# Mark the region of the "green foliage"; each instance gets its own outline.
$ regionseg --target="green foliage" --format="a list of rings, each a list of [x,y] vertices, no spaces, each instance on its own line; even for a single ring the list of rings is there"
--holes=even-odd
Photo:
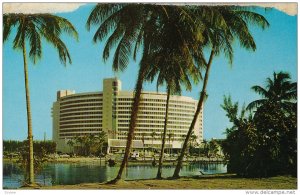
[[[209,157],[209,146],[207,140],[203,140],[203,146],[201,151],[200,151],[204,156]]]
[[[3,140],[3,151],[6,152],[10,153],[14,152],[18,152],[19,151],[19,147],[20,148],[24,145],[24,141],[7,140]]]
[[[212,139],[209,143],[209,152],[210,156],[216,156],[219,150],[219,145],[216,140]]]
[[[67,144],[70,148],[71,154],[72,156],[74,152],[74,147],[75,141],[73,139],[69,139],[67,143]]]
[[[107,142],[107,136],[105,132],[103,131],[102,131],[98,134],[97,139],[97,141],[98,143],[96,147],[96,153],[99,157],[100,156],[104,153],[106,152],[103,152],[103,148],[105,145],[106,147],[108,143]]]
[[[248,105],[248,108],[256,108],[253,118],[251,111],[246,118],[246,109],[243,107],[238,117],[238,103],[232,103],[231,97],[224,97],[224,102],[222,107],[226,112],[229,119],[234,125],[230,128],[226,129],[227,138],[223,144],[223,148],[225,156],[228,161],[228,172],[233,172],[243,176],[254,177],[267,177],[282,174],[290,174],[295,176],[297,173],[297,125],[296,96],[290,94],[296,94],[296,84],[289,81],[290,76],[286,73],[274,73],[274,80],[267,78],[268,84],[266,89],[256,86],[252,88],[255,92],[259,92],[265,98],[260,101],[256,100]]]
[[[37,154],[41,153],[45,153],[46,155],[53,154],[56,152],[56,143],[53,141],[35,141],[33,142],[34,150],[36,153]]]
[[[196,152],[197,151],[196,147],[197,141],[196,143],[197,137],[194,133],[194,131],[190,137],[189,144],[189,154],[192,154]]]
[[[259,142],[259,146],[256,154],[257,158],[261,158],[265,164],[259,166],[260,170],[266,175],[273,175],[283,173],[288,173],[296,176],[297,158],[297,119],[296,114],[287,114],[287,112],[277,104],[269,103],[265,103],[264,105],[258,108],[254,117],[254,121],[259,132],[260,137]]]

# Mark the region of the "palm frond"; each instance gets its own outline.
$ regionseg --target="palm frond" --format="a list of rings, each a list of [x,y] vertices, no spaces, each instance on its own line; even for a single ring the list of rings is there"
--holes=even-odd
[[[259,107],[268,101],[267,99],[258,99],[260,100],[256,100],[248,104],[249,105],[245,108],[250,111],[251,111]]]
[[[27,25],[28,30],[26,34],[26,36],[29,40],[30,46],[30,50],[29,55],[33,61],[34,63],[34,64],[40,59],[42,54],[41,39],[40,35],[36,29],[35,25],[31,22],[30,21]]]
[[[59,58],[62,64],[66,65],[67,61],[71,64],[72,62],[71,57],[67,48],[63,41],[58,37],[52,34],[48,33],[42,33],[43,37],[45,37],[46,40],[56,48],[58,52]]]
[[[111,4],[102,3],[98,3],[93,9],[90,14],[87,20],[86,25],[87,29],[90,30],[91,25],[98,25],[105,19],[114,13],[122,8],[125,4],[117,4],[109,3]]]
[[[23,44],[25,40],[25,30],[26,26],[25,19],[23,18],[21,18],[19,23],[20,23],[17,30],[17,33],[13,41],[13,48],[16,49],[21,49],[23,46]]]
[[[41,38],[43,37],[58,50],[59,57],[62,63],[66,65],[67,59],[71,64],[71,59],[70,55],[66,46],[60,38],[63,31],[75,39],[78,39],[78,34],[75,28],[69,21],[64,18],[56,16],[49,14],[8,14],[4,16],[6,23],[4,26],[5,41],[10,33],[12,27],[17,26],[17,32],[14,38],[13,43],[13,48],[18,49],[22,48],[26,41],[28,40],[30,48],[29,55],[33,62],[36,63],[38,59],[40,59],[42,55],[42,49]]]
[[[111,30],[115,29],[117,25],[120,28],[121,25],[120,22],[122,15],[122,10],[119,10],[115,12],[102,22],[102,23],[99,27],[94,35],[93,40],[94,43],[98,42],[96,41],[101,41],[109,34]]]
[[[105,62],[109,57],[110,55],[110,51],[116,44],[117,46],[117,44],[124,35],[124,28],[123,30],[121,26],[118,26],[112,34],[108,39],[105,45],[103,52],[103,58]]]
[[[266,19],[266,18],[261,15],[256,13],[252,11],[246,10],[239,10],[235,11],[236,14],[241,16],[241,17],[245,19],[245,21],[249,22],[250,24],[259,26],[260,28],[264,29],[270,26],[269,22]]]
[[[78,33],[72,23],[66,19],[58,16],[54,16],[57,21],[58,24],[60,29],[61,29],[65,32],[71,37],[73,37],[77,42],[78,40]]]
[[[139,48],[140,44],[141,45],[143,41],[142,37],[143,39],[143,29],[142,31],[143,27],[141,27],[141,29],[139,33],[138,32],[138,36],[137,36],[135,45],[133,55],[133,59],[136,60],[137,52]]]
[[[263,87],[259,86],[256,85],[256,86],[251,87],[252,90],[257,93],[263,96],[264,97],[268,97],[269,96],[269,92],[265,89]]]
[[[7,41],[8,38],[11,32],[11,30],[19,21],[15,15],[16,14],[4,14],[3,17],[3,42]]]
[[[131,43],[128,38],[129,35],[125,33],[123,37],[120,41],[115,51],[113,62],[113,70],[117,72],[118,71],[122,71],[127,67],[129,59],[129,54],[131,50]]]

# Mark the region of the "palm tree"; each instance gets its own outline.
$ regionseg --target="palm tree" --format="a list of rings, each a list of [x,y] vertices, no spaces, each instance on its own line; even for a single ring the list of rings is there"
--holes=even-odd
[[[151,134],[152,140],[152,150],[154,156],[154,140],[156,137],[157,133],[154,131],[153,130]]]
[[[248,110],[252,110],[261,106],[267,103],[274,103],[281,106],[285,111],[289,111],[290,110],[296,106],[297,94],[297,83],[295,82],[291,82],[290,80],[291,78],[289,74],[284,72],[280,72],[278,73],[274,72],[273,75],[273,79],[269,78],[267,78],[267,83],[266,88],[257,85],[252,87],[251,89],[255,92],[259,94],[264,98],[262,99],[256,100],[250,103],[247,107]]]
[[[115,45],[116,47],[113,62],[113,71],[124,71],[128,65],[129,57],[132,53],[132,45],[134,45],[133,57],[136,59],[136,55],[140,45],[142,44],[142,39],[144,39],[144,45],[146,46],[150,44],[145,41],[144,34],[147,17],[144,6],[139,4],[97,4],[92,11],[87,21],[87,27],[89,31],[92,24],[99,26],[93,38],[93,42],[103,41],[104,38],[110,35],[105,45],[103,53],[103,58],[106,62],[110,55],[110,51]],[[144,79],[145,69],[147,64],[142,60],[140,63],[140,68],[135,88],[134,99],[132,109],[128,135],[124,157],[117,175],[115,179],[110,183],[114,183],[121,179],[122,174],[126,164],[127,164],[135,128],[141,93]],[[144,47],[143,51],[144,55],[147,55],[147,51]]]
[[[211,48],[211,50],[208,61],[205,63],[206,69],[199,101],[195,114],[189,129],[182,147],[181,152],[172,178],[179,178],[179,174],[182,164],[183,157],[188,145],[188,143],[198,117],[203,105],[203,103],[207,96],[206,90],[209,74],[211,68],[212,62],[214,57],[222,53],[228,58],[230,64],[232,63],[233,57],[233,50],[232,45],[235,38],[240,42],[241,47],[250,50],[255,51],[256,47],[254,39],[249,31],[248,24],[254,24],[263,29],[269,26],[268,21],[261,15],[243,8],[235,6],[205,6],[201,7],[194,7],[194,13],[198,16],[198,20],[201,20],[204,26],[204,30],[203,34],[206,40],[207,40],[206,45],[207,47]]]
[[[73,139],[69,139],[67,143],[68,146],[69,144],[70,149],[70,151],[71,153],[74,145],[74,143]],[[74,152],[74,151],[73,150],[73,152]]]
[[[83,155],[84,151],[83,153],[83,146],[84,140],[82,136],[76,136],[75,138],[75,142],[80,145],[79,146],[78,149],[79,147],[79,152],[77,152],[81,155]]]
[[[107,136],[105,132],[103,131],[101,131],[96,138],[96,139],[98,143],[97,153],[98,153],[100,160],[100,166],[101,164],[101,158],[103,154],[103,145],[106,141],[107,143]]]
[[[3,14],[3,42],[7,41],[11,32],[12,28],[17,28],[17,32],[15,37],[13,41],[13,49],[21,49],[23,53],[24,73],[25,83],[27,116],[28,134],[29,156],[29,184],[34,184],[33,149],[33,137],[32,130],[31,111],[30,98],[28,76],[27,53],[26,43],[28,42],[30,48],[29,52],[29,56],[34,64],[41,58],[42,54],[42,46],[41,39],[43,38],[53,45],[57,49],[60,61],[65,65],[68,60],[71,64],[71,58],[68,50],[65,44],[61,39],[62,32],[65,32],[69,35],[73,37],[77,40],[78,36],[77,32],[71,23],[67,19],[49,14]]]
[[[169,146],[169,153],[171,156],[171,148],[172,150],[171,142],[171,138],[173,142],[174,135],[175,134],[170,131],[168,134]]]
[[[102,153],[103,144],[107,141],[107,136],[105,132],[103,131],[101,131],[96,138],[98,142],[99,146],[98,144],[98,149],[99,153],[103,154]],[[101,158],[101,155],[100,156]]]
[[[157,88],[161,85],[166,84],[167,97],[165,115],[164,128],[162,140],[162,144],[159,162],[159,166],[157,175],[157,179],[161,178],[161,174],[167,128],[168,114],[170,95],[173,94],[181,94],[181,85],[185,86],[186,90],[191,90],[191,79],[196,85],[201,78],[200,69],[204,63],[204,59],[201,46],[203,40],[200,32],[201,30],[200,24],[195,22],[188,7],[182,6],[163,6],[164,11],[162,15],[160,15],[160,21],[162,25],[158,28],[152,41],[153,47],[148,57],[150,65],[148,68],[146,79],[152,82],[157,75]]]
[[[95,144],[96,138],[94,134],[91,134],[87,136],[86,143],[85,142],[86,148],[85,146],[86,151],[86,155],[89,156],[91,153],[91,149],[94,144]]]
[[[187,68],[183,67],[182,64],[179,64],[180,62],[183,58],[177,60],[177,63],[173,63],[174,59],[170,60],[169,63],[165,63],[166,58],[162,58],[165,60],[160,60],[161,62],[151,67],[149,73],[146,78],[150,80],[151,82],[155,78],[156,74],[158,74],[157,83],[157,91],[159,86],[166,82],[167,86],[167,96],[165,112],[164,128],[162,138],[162,143],[159,161],[159,165],[158,169],[157,178],[161,178],[161,172],[162,166],[165,147],[165,141],[167,129],[169,107],[170,95],[173,94],[181,94],[181,84],[185,85],[187,90],[191,90],[191,83],[189,79],[189,75],[195,76],[194,77],[194,81],[197,81],[198,77],[195,74],[200,72],[197,71],[195,66],[192,67],[194,72],[190,71],[191,68],[187,67]],[[160,55],[161,58],[164,55]],[[170,141],[170,136],[169,138],[169,143]]]
[[[194,134],[192,134],[190,138],[190,149],[195,146],[195,143],[197,139],[197,136]],[[189,153],[191,154],[191,150]]]
[[[209,152],[211,155],[209,156],[216,156],[216,155],[218,152],[218,144],[216,140],[212,139],[209,143]]]
[[[208,157],[209,148],[208,147],[208,142],[205,138],[202,143],[204,144],[203,149],[205,156]]]
[[[89,30],[91,25],[100,25],[93,38],[94,42],[101,41],[107,36],[110,35],[105,45],[103,53],[103,59],[107,60],[113,47],[116,46],[113,61],[113,70],[118,71],[123,71],[127,66],[131,53],[136,61],[136,54],[142,44],[142,56],[140,62],[140,67],[136,84],[129,128],[126,147],[124,157],[117,176],[111,183],[115,183],[121,178],[123,170],[127,162],[135,129],[141,93],[147,70],[152,63],[151,54],[155,54],[158,49],[157,44],[162,39],[157,35],[161,35],[164,29],[166,22],[173,18],[174,14],[177,14],[176,18],[182,18],[177,22],[182,26],[177,26],[173,25],[173,31],[167,32],[170,34],[177,32],[177,40],[181,40],[186,55],[190,56],[190,59],[186,62],[189,63],[192,61],[191,56],[194,56],[201,50],[193,49],[199,48],[198,44],[194,44],[199,42],[201,36],[184,36],[189,32],[195,33],[194,29],[200,30],[194,27],[194,20],[190,18],[183,6],[175,6],[148,4],[97,4],[90,14],[87,23],[87,27]],[[184,24],[185,26],[185,31],[178,31]],[[200,61],[202,57],[196,57],[195,61]],[[192,42],[194,47],[190,48]]]
[[[187,27],[180,19],[178,15],[173,13],[172,7],[166,7],[168,14],[165,19],[164,26],[156,33],[155,38],[153,42],[155,44],[154,49],[149,56],[152,66],[149,67],[146,79],[152,82],[157,76],[157,92],[159,86],[166,84],[167,98],[166,102],[165,115],[164,128],[162,138],[162,145],[160,154],[158,171],[157,178],[161,178],[161,171],[163,160],[165,145],[165,141],[167,129],[169,104],[171,94],[181,94],[181,85],[185,86],[186,90],[191,90],[191,79],[194,83],[198,83],[200,77],[201,77],[200,73],[199,68],[195,63],[194,56],[190,54],[188,50],[187,45],[191,45],[189,39],[183,38],[177,38],[182,36],[182,34]],[[203,54],[195,52],[196,54],[201,56]]]

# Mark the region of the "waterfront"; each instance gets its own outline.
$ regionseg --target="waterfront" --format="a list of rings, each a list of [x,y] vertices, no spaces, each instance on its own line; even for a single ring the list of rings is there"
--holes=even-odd
[[[110,167],[102,163],[50,163],[45,165],[42,171],[36,175],[35,179],[37,183],[45,186],[64,185],[68,185],[84,183],[96,183],[108,181],[114,178],[119,170],[119,166]],[[12,189],[19,188],[24,180],[23,171],[19,169],[15,163],[11,162],[4,162],[3,167],[3,187],[5,188]],[[200,170],[206,174],[226,173],[227,171],[226,165],[220,164],[215,164],[196,163],[192,164],[184,165],[181,172],[181,176],[195,176],[200,175]],[[152,165],[138,164],[132,164],[134,165],[129,165],[124,174],[124,179],[128,180],[139,179],[148,179],[155,178],[157,171],[157,166],[153,167]],[[172,176],[174,169],[173,165],[163,166],[163,177],[168,177]]]

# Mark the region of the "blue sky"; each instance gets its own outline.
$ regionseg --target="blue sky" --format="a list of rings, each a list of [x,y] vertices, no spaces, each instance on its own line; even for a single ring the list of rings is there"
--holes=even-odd
[[[221,55],[214,59],[207,90],[209,96],[204,107],[204,139],[219,138],[225,138],[223,132],[230,124],[220,106],[222,104],[224,95],[231,95],[234,101],[238,101],[242,104],[250,102],[260,97],[249,89],[254,85],[264,85],[266,78],[272,76],[273,71],[286,71],[290,73],[293,80],[297,81],[297,16],[291,16],[274,9],[266,11],[260,8],[255,10],[264,15],[270,23],[270,27],[263,31],[254,27],[250,28],[257,45],[257,50],[253,53],[240,48],[237,42],[234,47],[234,60],[232,66],[228,65],[227,60]],[[32,112],[33,131],[34,139],[43,139],[45,131],[48,139],[52,138],[52,125],[51,110],[52,104],[56,99],[56,91],[63,89],[72,89],[78,92],[102,91],[102,80],[109,77],[118,76],[122,83],[123,90],[133,90],[136,81],[138,68],[138,62],[131,61],[126,71],[116,74],[112,72],[111,59],[104,63],[102,59],[102,53],[103,43],[93,44],[92,39],[95,28],[88,32],[85,27],[86,20],[93,6],[89,3],[72,12],[57,14],[70,20],[76,28],[79,34],[79,43],[67,37],[63,38],[71,54],[73,63],[65,67],[60,62],[56,50],[45,42],[43,42],[43,57],[36,65],[29,63],[29,77]],[[2,89],[3,107],[2,121],[3,139],[25,140],[27,136],[27,128],[25,96],[22,53],[12,49],[12,38],[3,45]],[[199,93],[202,85],[193,86],[192,92],[183,92],[184,95],[199,99]],[[155,84],[146,83],[143,89],[151,91],[156,90]],[[164,92],[164,87],[159,89]]]

